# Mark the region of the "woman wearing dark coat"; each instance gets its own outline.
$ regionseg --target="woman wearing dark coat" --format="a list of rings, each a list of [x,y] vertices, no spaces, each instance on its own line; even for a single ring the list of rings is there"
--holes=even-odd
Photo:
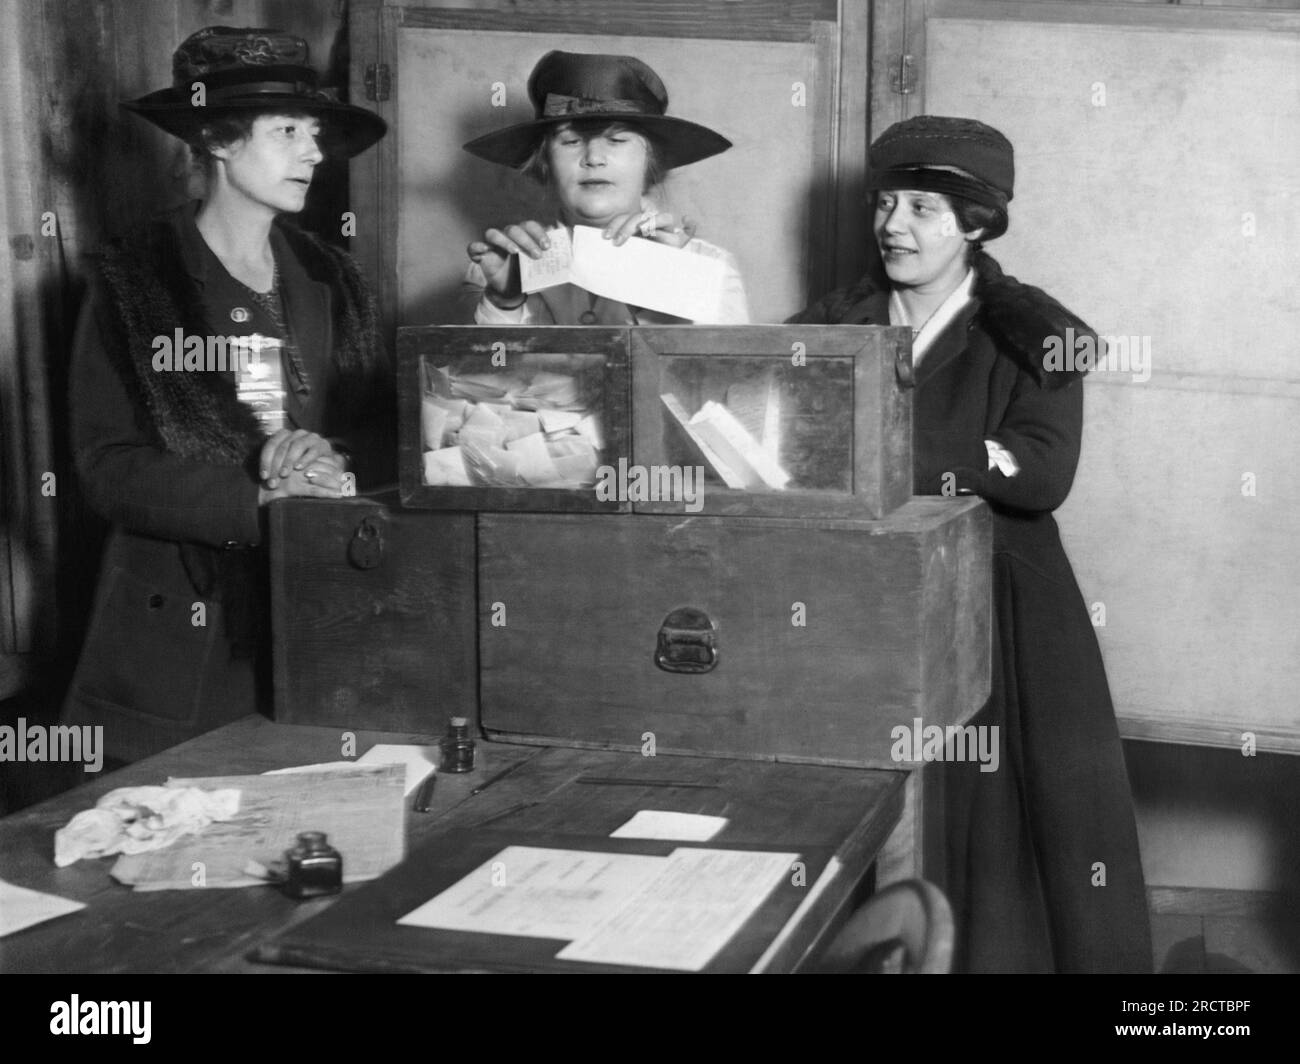
[[[1085,324],[1045,293],[1005,275],[980,244],[1005,232],[1013,182],[1013,147],[998,131],[973,120],[924,116],[893,125],[870,148],[869,186],[876,194],[874,232],[888,279],[828,294],[791,320],[819,324],[911,325],[914,330],[914,490],[920,494],[978,494],[994,512],[994,629],[991,697],[972,724],[998,727],[1003,748],[999,771],[981,772],[979,763],[930,765],[926,773],[944,770],[948,888],[958,924],[957,967],[969,971],[1150,971],[1152,963],[1149,923],[1129,784],[1099,645],[1052,515],[1068,494],[1081,451],[1083,375],[1049,356],[1072,337],[1095,337]]]
[[[206,169],[206,196],[101,249],[75,346],[70,380],[73,448],[81,488],[92,506],[113,524],[101,564],[92,622],[63,712],[69,724],[103,726],[105,753],[115,761],[135,760],[270,704],[267,566],[264,521],[266,504],[288,496],[339,497],[367,480],[382,479],[391,467],[392,382],[368,289],[348,256],[282,220],[300,209],[324,149],[346,157],[368,147],[386,132],[382,118],[317,93],[305,42],[280,31],[211,27],[188,37],[174,56],[175,84],[126,106],[189,143]],[[274,342],[266,348],[239,347],[251,337]]]

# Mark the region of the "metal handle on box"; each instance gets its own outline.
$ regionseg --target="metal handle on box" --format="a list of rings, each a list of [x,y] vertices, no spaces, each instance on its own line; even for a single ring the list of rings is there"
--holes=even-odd
[[[898,343],[895,350],[895,369],[897,378],[901,387],[906,389],[915,387],[914,369],[909,347]]]
[[[691,607],[674,609],[664,620],[659,630],[655,655],[655,664],[664,671],[687,674],[697,674],[711,671],[718,662],[717,632],[706,611]]]

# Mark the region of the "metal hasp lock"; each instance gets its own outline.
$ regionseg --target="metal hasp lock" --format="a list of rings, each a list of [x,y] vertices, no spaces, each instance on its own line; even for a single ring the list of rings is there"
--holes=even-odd
[[[704,611],[693,607],[684,607],[673,610],[664,620],[659,630],[654,662],[661,670],[677,673],[695,674],[709,672],[716,666],[718,660],[717,633],[712,621]]]
[[[350,563],[358,569],[367,570],[375,568],[383,561],[384,547],[382,520],[378,515],[369,515],[361,521],[349,543],[347,552]]]
[[[898,343],[895,348],[895,373],[900,385],[904,389],[915,388],[914,367],[910,348],[907,344]]]

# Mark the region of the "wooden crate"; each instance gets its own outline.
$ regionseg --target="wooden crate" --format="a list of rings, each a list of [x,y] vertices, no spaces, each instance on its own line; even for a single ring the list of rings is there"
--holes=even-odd
[[[477,718],[473,515],[403,511],[391,495],[377,498],[282,500],[270,506],[275,699],[275,718],[281,722],[441,734],[450,716]]]
[[[899,768],[891,756],[893,728],[963,723],[983,705],[989,691],[991,517],[982,501],[916,498],[879,522],[659,516],[479,515],[479,638],[481,723],[489,735],[527,741],[686,753]],[[711,652],[681,617],[665,626],[670,614],[685,607],[701,610],[712,626],[716,665],[704,672],[665,672],[657,656],[706,665]]]

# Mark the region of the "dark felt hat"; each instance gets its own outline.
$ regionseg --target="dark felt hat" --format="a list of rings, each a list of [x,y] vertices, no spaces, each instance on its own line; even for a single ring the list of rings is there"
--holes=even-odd
[[[287,113],[304,113],[321,118],[324,128],[323,143],[331,155],[346,158],[361,152],[384,136],[388,125],[374,112],[339,101],[318,88],[317,73],[308,64],[308,46],[302,38],[273,29],[214,26],[199,30],[186,39],[173,55],[173,85],[122,105],[172,134],[189,141],[205,122],[238,113],[281,110]]]
[[[552,51],[543,56],[529,77],[528,90],[535,112],[534,120],[487,134],[464,145],[464,149],[488,161],[516,168],[526,163],[544,133],[560,123],[591,119],[628,122],[646,128],[662,148],[664,168],[672,169],[724,152],[733,145],[728,139],[700,124],[667,115],[668,93],[662,81],[647,64],[631,56]]]
[[[913,189],[961,196],[1001,211],[1005,219],[1006,208],[1014,193],[1014,156],[1011,142],[999,131],[977,120],[942,116],[919,116],[892,125],[870,145],[867,187],[874,190]]]

